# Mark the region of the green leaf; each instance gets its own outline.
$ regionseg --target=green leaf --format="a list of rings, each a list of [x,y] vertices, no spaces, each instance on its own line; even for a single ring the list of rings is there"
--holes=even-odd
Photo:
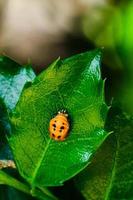
[[[6,138],[6,134],[11,132],[11,126],[10,126],[7,112],[6,108],[2,100],[0,98],[0,159],[12,159],[12,154]]]
[[[133,178],[132,180],[133,174],[133,138],[132,134],[133,126],[133,119],[131,119],[121,112],[121,110],[115,107],[109,111],[108,127],[112,130],[114,130],[114,133],[110,135],[102,146],[97,153],[96,156],[90,166],[89,166],[75,178],[75,183],[77,187],[82,193],[86,200],[97,200],[101,199],[104,200],[127,199],[132,199],[133,195]]]
[[[24,87],[27,82],[31,82],[35,77],[35,75],[33,71],[30,66],[23,66],[23,67],[18,64],[10,59],[4,56],[0,56],[0,109],[0,159],[13,159],[9,146],[6,139],[6,135],[11,133],[10,128],[9,118],[8,115],[8,111],[10,111],[14,108],[19,98]],[[32,190],[27,186],[12,177],[12,176],[8,175],[9,172],[10,175],[10,170],[5,173],[1,170],[0,171],[0,184],[8,185],[5,190],[9,190],[9,186],[13,187],[30,195],[38,197],[39,199],[43,199],[47,200],[56,199],[49,191],[42,192],[38,190],[34,189],[34,191],[30,191]],[[8,193],[3,197],[3,196],[0,191],[0,199],[3,198],[10,198],[10,199],[14,198],[15,194],[15,198],[19,199],[21,198],[22,199],[26,198],[27,199],[24,194],[20,196],[19,197],[20,192],[19,192],[14,189],[12,189],[9,196],[8,195],[7,197]]]
[[[69,179],[77,174],[91,162],[91,158],[108,135],[104,130],[104,123],[108,109],[104,101],[104,83],[101,78],[100,69],[100,64],[101,54],[98,49],[97,51],[88,52],[66,59],[62,61],[58,59],[48,69],[43,72],[36,78],[31,87],[25,88],[21,97],[11,118],[12,128],[12,135],[9,139],[9,143],[13,151],[14,157],[21,175],[33,186],[38,186],[37,187],[62,185],[64,181]],[[70,131],[68,136],[65,141],[59,142],[49,138],[49,120],[54,117],[60,109],[64,109],[68,112],[70,123]]]
[[[23,183],[11,176],[4,172],[5,171],[0,170],[0,185],[2,184],[7,185],[16,189],[20,191],[25,193],[26,194],[30,196],[31,195],[32,197],[36,197],[41,200],[59,200],[54,196],[46,189],[45,188],[42,192],[40,189],[35,188],[31,189],[30,186],[25,183]]]
[[[15,106],[19,98],[23,88],[26,82],[31,82],[35,77],[35,75],[32,69],[29,65],[22,67],[14,61],[9,58],[5,56],[0,56],[0,98],[3,99],[3,100],[5,104],[8,109],[13,109]]]
[[[11,159],[12,157],[9,146],[8,146],[6,138],[6,134],[8,134],[11,132],[10,129],[10,125],[6,108],[7,106],[7,109],[12,110],[15,106],[19,98],[23,88],[26,82],[31,82],[35,77],[35,75],[32,69],[29,65],[23,67],[16,63],[16,62],[5,56],[0,56],[0,158],[3,159]]]
[[[10,148],[7,142],[6,135],[10,133],[10,126],[6,106],[10,109],[14,107],[18,99],[22,89],[24,82],[24,74],[20,74],[18,73],[22,70],[20,70],[20,65],[16,63],[8,58],[3,56],[0,56],[0,158],[1,160],[5,159],[9,160],[14,158],[13,157]],[[5,186],[0,185],[0,199],[3,200],[9,200],[17,198],[17,200],[21,199],[22,200],[27,199],[27,195],[12,188],[8,186],[3,185]],[[8,182],[6,178],[9,175],[5,174],[5,178],[4,180],[4,175],[2,170],[0,170],[0,183],[6,184]],[[17,92],[15,88],[18,82],[19,78],[20,78],[20,82],[23,75],[23,80],[21,84],[20,83]],[[9,181],[11,177],[12,178],[13,177],[9,176]],[[5,101],[6,105],[5,107],[4,103]],[[22,75],[21,78],[20,77],[20,75]],[[12,82],[11,84],[11,80],[12,78]],[[30,78],[26,79],[29,80],[29,79]]]

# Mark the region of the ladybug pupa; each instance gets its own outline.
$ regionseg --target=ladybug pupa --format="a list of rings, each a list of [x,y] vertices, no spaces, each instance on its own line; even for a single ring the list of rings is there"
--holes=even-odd
[[[67,111],[62,111],[64,110],[60,111],[59,111],[57,115],[53,118],[50,121],[49,127],[50,137],[55,140],[62,141],[67,137],[70,125],[69,126],[68,115],[66,112]]]

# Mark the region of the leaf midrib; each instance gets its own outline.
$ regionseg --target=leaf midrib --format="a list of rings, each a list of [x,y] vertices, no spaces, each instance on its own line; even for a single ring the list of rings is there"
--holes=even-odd
[[[43,160],[48,149],[49,145],[51,141],[51,139],[49,139],[45,147],[45,149],[40,159],[39,160],[34,172],[32,178],[31,183],[33,184],[37,175],[39,169]]]
[[[36,167],[32,177],[32,181],[30,182],[34,183],[36,177],[39,169],[43,160],[48,149],[49,145],[51,141],[51,138],[48,139],[50,140],[48,140],[46,145],[45,148],[45,149],[41,157],[38,162],[37,167]],[[65,107],[63,98],[61,94],[60,93],[59,89],[57,87],[57,92],[59,95],[61,99],[62,103],[64,106]]]

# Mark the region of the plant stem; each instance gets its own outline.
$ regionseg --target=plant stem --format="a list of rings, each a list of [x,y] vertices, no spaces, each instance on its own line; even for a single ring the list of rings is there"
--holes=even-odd
[[[30,187],[26,185],[23,183],[22,183],[16,179],[14,178],[2,171],[0,171],[0,184],[2,184],[10,186],[15,188],[27,194],[30,194]]]
[[[1,170],[0,171],[0,184],[2,184],[7,185],[12,187],[29,195],[31,195],[38,198],[42,200],[57,200],[57,198],[55,197],[47,191],[45,190],[43,190],[43,192],[38,189],[36,189],[36,188],[32,190],[30,187],[31,186],[26,185],[26,184],[21,182],[13,177],[7,174]]]

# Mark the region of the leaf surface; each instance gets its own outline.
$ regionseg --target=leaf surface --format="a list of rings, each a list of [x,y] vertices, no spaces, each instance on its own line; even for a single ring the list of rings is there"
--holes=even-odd
[[[32,69],[29,65],[25,66],[21,66],[17,63],[9,58],[5,56],[0,56],[0,159],[12,159],[12,157],[9,146],[8,146],[6,138],[6,134],[10,134],[10,125],[8,117],[8,111],[11,111],[15,106],[20,96],[24,86],[27,82],[32,82],[35,77],[35,75]]]
[[[8,109],[12,110],[15,106],[19,98],[23,88],[26,82],[31,82],[35,77],[35,75],[32,69],[29,65],[23,67],[14,61],[9,58],[5,56],[0,56],[0,97],[3,101]]]
[[[132,134],[133,126],[133,120],[121,112],[117,107],[111,109],[109,113],[108,124],[108,128],[115,131],[107,139],[97,153],[96,156],[90,166],[89,166],[75,178],[75,183],[78,189],[82,193],[86,200],[105,200],[128,199],[132,199],[133,195],[133,150],[132,145],[133,147],[133,138]]]
[[[101,54],[98,49],[95,51],[83,53],[61,61],[60,59],[56,60],[48,69],[43,72],[36,78],[31,87],[25,88],[21,97],[11,118],[12,128],[12,135],[9,139],[9,143],[11,147],[19,170],[22,176],[33,186],[37,186],[37,187],[62,185],[64,181],[69,179],[78,173],[89,164],[93,155],[108,135],[104,130],[104,125],[106,114],[108,109],[104,101],[104,83],[101,78],[100,65]],[[68,112],[70,125],[70,130],[67,138],[61,142],[53,140],[49,136],[49,122],[61,109],[64,109]]]

